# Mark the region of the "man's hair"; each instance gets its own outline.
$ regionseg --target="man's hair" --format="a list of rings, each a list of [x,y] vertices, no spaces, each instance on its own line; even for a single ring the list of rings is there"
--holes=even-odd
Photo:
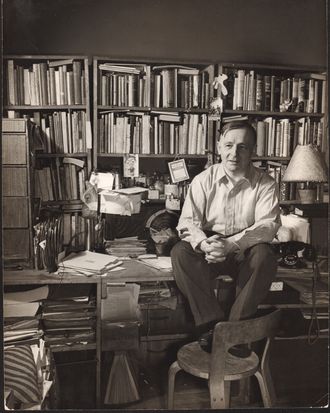
[[[229,130],[240,129],[244,129],[248,131],[253,140],[253,144],[255,145],[257,140],[257,136],[256,131],[254,128],[248,121],[244,120],[239,120],[241,121],[233,121],[226,123],[225,123],[220,132],[221,132],[218,141],[220,141],[221,137],[225,136]]]

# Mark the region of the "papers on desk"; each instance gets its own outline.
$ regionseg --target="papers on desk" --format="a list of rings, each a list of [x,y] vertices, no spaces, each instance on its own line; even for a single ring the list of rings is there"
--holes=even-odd
[[[83,251],[78,253],[72,253],[67,257],[60,263],[58,272],[65,273],[75,273],[78,275],[80,274],[88,276],[95,275],[100,275],[106,273],[112,269],[122,264],[118,257],[112,255],[97,253],[89,251]]]
[[[156,258],[140,259],[141,263],[142,262],[146,265],[162,271],[172,271],[172,266],[171,257],[164,256],[160,256]]]

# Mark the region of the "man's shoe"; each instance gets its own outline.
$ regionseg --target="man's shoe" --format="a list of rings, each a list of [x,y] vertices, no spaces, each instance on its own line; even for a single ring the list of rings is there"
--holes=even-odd
[[[209,331],[203,334],[199,337],[198,342],[202,350],[207,352],[210,353],[211,353],[212,349],[213,331],[214,330],[209,330]]]
[[[236,357],[243,358],[248,358],[252,353],[252,352],[248,346],[243,344],[238,344],[240,345],[236,345],[230,348],[229,348],[228,352],[232,355]]]

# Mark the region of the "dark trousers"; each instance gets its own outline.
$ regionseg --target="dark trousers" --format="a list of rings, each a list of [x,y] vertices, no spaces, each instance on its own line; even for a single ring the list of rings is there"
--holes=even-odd
[[[229,255],[224,262],[212,264],[206,262],[204,254],[195,252],[188,242],[180,241],[173,247],[171,254],[174,276],[178,287],[188,301],[197,326],[214,321],[225,320],[224,310],[214,294],[214,281],[216,277],[222,274],[230,275],[235,280],[236,288],[236,295],[229,316],[229,320],[239,320],[253,317],[257,311],[257,307],[267,295],[270,286],[276,275],[277,265],[276,257],[271,246],[265,243],[258,244],[245,251],[244,258],[238,261],[236,254]]]

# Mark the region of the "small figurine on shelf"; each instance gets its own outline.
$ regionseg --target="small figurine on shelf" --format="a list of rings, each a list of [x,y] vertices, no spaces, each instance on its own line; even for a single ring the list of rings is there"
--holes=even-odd
[[[218,96],[213,99],[210,104],[210,110],[212,114],[218,114],[220,115],[223,111],[223,97],[228,95],[228,90],[224,84],[225,80],[229,77],[225,74],[219,74],[218,76],[214,78],[213,85],[214,89],[218,90]]]

